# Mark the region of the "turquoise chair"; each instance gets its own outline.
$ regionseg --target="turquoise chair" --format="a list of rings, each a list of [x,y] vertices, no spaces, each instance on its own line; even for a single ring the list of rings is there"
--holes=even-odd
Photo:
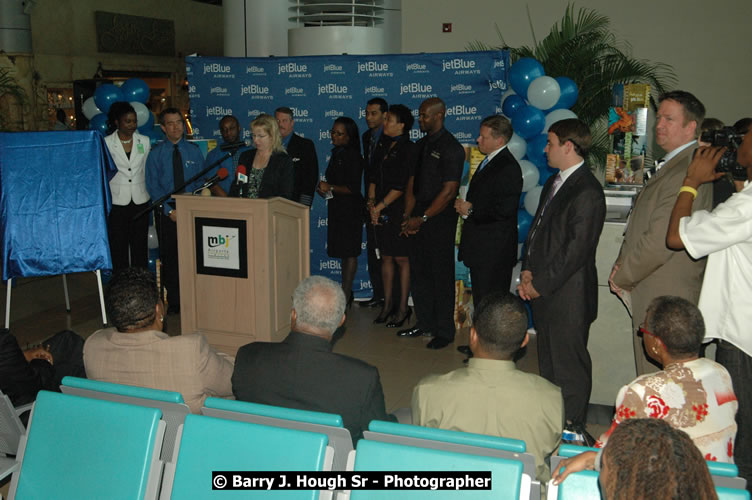
[[[750,493],[746,489],[742,489],[721,487],[716,486],[716,490],[719,500],[750,500]]]
[[[715,487],[742,489],[746,488],[747,480],[738,476],[738,467],[734,464],[712,461],[706,461],[714,483]],[[554,470],[562,459],[572,457],[585,451],[593,451],[598,452],[599,448],[586,447],[566,444],[562,444],[559,449],[557,455],[551,458],[552,471]]]
[[[351,490],[350,494],[351,500],[368,499],[391,499],[398,498],[402,500],[425,499],[435,500],[462,499],[516,500],[530,498],[530,477],[523,474],[523,466],[520,461],[469,454],[362,439],[358,443],[356,451],[352,453],[348,465],[348,470],[359,471],[451,471],[459,472],[470,471],[490,471],[492,475],[491,490],[399,490]]]
[[[547,496],[548,500],[601,500],[601,495],[598,480],[599,473],[597,471],[587,470],[570,474],[563,482],[556,487],[550,480],[547,487]]]
[[[12,476],[9,499],[93,499],[97,498],[118,499],[157,499],[162,463],[159,458],[165,426],[158,409],[125,404],[44,391],[40,391],[32,410],[27,433],[21,440],[18,457],[21,466]]]
[[[215,398],[207,398],[201,411],[203,415],[264,425],[322,433],[327,435],[334,453],[333,462],[333,470],[345,471],[348,455],[353,449],[352,439],[348,429],[344,428],[341,416],[333,414],[280,407],[248,402]]]
[[[469,454],[517,460],[523,462],[523,473],[530,477],[531,483],[531,499],[539,499],[541,486],[536,477],[536,467],[535,458],[532,454],[526,453],[526,445],[524,441],[516,439],[427,427],[377,420],[373,420],[369,425],[369,430],[364,432],[364,438],[370,440],[430,448]]]
[[[190,413],[190,409],[179,392],[154,389],[67,376],[62,379],[61,391],[66,394],[70,394],[97,399],[112,401],[160,409],[166,425],[164,444],[160,458],[164,462],[172,461],[172,452],[179,426],[183,424],[186,415]]]
[[[188,415],[178,437],[175,453],[178,461],[174,464],[166,464],[160,499],[211,499],[244,498],[305,499],[309,500],[331,498],[332,491],[305,490],[291,491],[234,491],[212,490],[212,471],[331,471],[332,450],[327,444],[327,436],[323,434],[223,419],[200,415]]]

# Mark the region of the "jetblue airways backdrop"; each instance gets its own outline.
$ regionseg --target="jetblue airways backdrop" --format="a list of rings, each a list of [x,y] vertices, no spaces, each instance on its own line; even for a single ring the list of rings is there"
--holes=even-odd
[[[186,58],[194,138],[219,138],[218,121],[227,113],[239,118],[243,131],[243,138],[250,138],[249,123],[261,113],[273,114],[274,109],[281,106],[290,107],[294,111],[295,132],[314,141],[319,159],[319,175],[323,176],[330,157],[330,129],[335,118],[348,115],[358,123],[361,134],[366,130],[365,117],[366,102],[373,97],[381,97],[391,104],[403,104],[409,107],[417,118],[419,105],[424,99],[435,96],[442,98],[447,106],[446,128],[463,144],[474,145],[481,119],[491,114],[501,114],[500,99],[507,86],[509,55],[507,51],[428,54],[353,56],[319,56],[276,58],[215,58],[193,57]],[[328,258],[326,250],[327,212],[326,202],[316,195],[311,215],[311,273],[329,276],[340,281],[340,260]],[[365,241],[363,237],[363,248],[353,289],[358,296],[370,296],[370,284],[366,270]],[[418,130],[417,120],[410,137],[415,141],[424,135]]]

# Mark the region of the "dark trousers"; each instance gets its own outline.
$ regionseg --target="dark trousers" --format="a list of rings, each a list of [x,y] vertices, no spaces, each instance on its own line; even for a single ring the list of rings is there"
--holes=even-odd
[[[162,261],[161,274],[162,282],[167,292],[167,299],[169,304],[169,308],[173,309],[180,306],[179,274],[178,269],[178,255],[177,232],[176,223],[172,221],[169,217],[160,211],[158,231],[160,248],[160,257]]]
[[[453,341],[455,336],[454,317],[455,293],[454,244],[457,216],[452,206],[447,210],[423,223],[417,234],[411,237],[410,253],[409,257],[411,277],[411,289],[417,317],[417,326],[426,331],[433,333],[435,337]],[[422,210],[416,210],[414,214],[423,214]]]
[[[375,240],[375,235],[374,226],[368,223],[366,225],[368,270],[374,299],[383,299],[384,297],[383,282],[381,272],[381,262],[376,256],[375,248],[377,248],[377,244]]]
[[[113,272],[130,266],[148,268],[148,213],[132,221],[133,216],[148,205],[148,203],[139,205],[131,201],[128,205],[113,205],[110,214],[109,227],[108,231],[113,268]]]
[[[546,310],[545,304],[537,304],[541,299],[531,301],[531,307],[535,326],[540,375],[561,388],[564,402],[566,420],[576,423],[585,424],[592,384],[592,363],[587,347],[590,323],[560,314],[554,322],[552,313]]]
[[[54,375],[52,385],[58,392],[62,379],[66,376],[73,376],[81,378],[86,378],[83,357],[83,349],[84,339],[74,332],[69,330],[64,330],[56,334],[41,344],[44,346],[49,346],[49,350],[52,355],[54,363]]]
[[[732,344],[719,339],[716,354],[716,361],[728,370],[738,402],[738,408],[736,416],[737,428],[734,450],[734,461],[739,470],[739,475],[747,480],[747,489],[752,493],[752,387],[751,383],[752,377],[752,358]]]
[[[497,261],[493,261],[485,263],[473,265],[470,269],[472,288],[473,303],[476,308],[484,297],[494,292],[502,292],[509,293],[513,268],[508,265],[504,265]]]

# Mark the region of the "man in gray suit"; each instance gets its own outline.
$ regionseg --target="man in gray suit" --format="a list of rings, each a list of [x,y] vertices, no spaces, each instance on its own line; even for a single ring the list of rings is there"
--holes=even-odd
[[[665,295],[681,296],[696,305],[698,301],[706,259],[694,260],[683,250],[675,251],[666,247],[666,234],[671,212],[697,145],[697,137],[706,109],[696,97],[686,91],[672,91],[661,96],[659,108],[656,117],[656,143],[667,152],[665,157],[656,162],[656,166],[636,200],[628,222],[621,250],[611,272],[610,281],[611,290],[620,297],[631,311],[632,319],[635,360],[638,376],[658,370],[644,353],[641,339],[636,334],[644,319],[648,304],[655,297]],[[712,200],[712,189],[710,185],[702,185],[692,210],[710,209]]]

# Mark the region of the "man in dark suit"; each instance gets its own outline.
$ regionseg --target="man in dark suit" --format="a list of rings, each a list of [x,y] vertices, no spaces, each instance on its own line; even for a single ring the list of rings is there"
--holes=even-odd
[[[513,133],[513,129],[508,119],[499,115],[484,118],[477,141],[480,152],[487,155],[478,167],[470,182],[465,200],[457,199],[453,207],[464,220],[458,258],[470,268],[474,304],[479,304],[483,297],[494,291],[509,291],[513,267],[517,261],[517,213],[522,187],[522,176],[519,164],[506,146]],[[472,355],[469,346],[463,345],[456,348],[462,353]]]
[[[320,276],[312,276],[302,281],[294,291],[291,318],[291,333],[280,343],[252,343],[241,347],[237,353],[232,381],[233,393],[238,400],[298,409],[338,414],[356,442],[371,420],[396,420],[385,412],[384,397],[377,368],[359,360],[332,352],[331,340],[334,332],[345,320],[345,297],[339,284]]]
[[[311,140],[302,137],[294,133],[294,120],[292,108],[287,107],[280,107],[275,110],[275,118],[278,124],[282,138],[283,145],[292,159],[295,171],[295,187],[292,200],[310,207],[313,202],[313,194],[319,179],[318,160],[314,144]]]
[[[382,136],[384,122],[388,108],[387,102],[382,98],[377,97],[367,101],[365,117],[368,129],[362,134],[363,157],[367,163],[363,173],[365,190],[367,191],[371,176],[371,170],[374,165],[375,153],[379,147]],[[377,245],[374,240],[375,235],[373,226],[367,217],[366,227],[368,264],[368,270],[373,292],[373,297],[369,301],[359,302],[362,307],[374,307],[382,305],[384,301],[384,295],[380,261],[377,257],[375,251]],[[398,288],[398,280],[395,280],[395,288]]]
[[[518,291],[523,299],[530,300],[537,337],[540,374],[561,388],[565,406],[566,429],[575,434],[567,439],[592,445],[585,430],[586,415],[592,384],[592,366],[587,347],[590,326],[597,316],[597,278],[595,262],[596,249],[604,222],[606,209],[603,188],[583,162],[592,143],[589,128],[579,119],[568,119],[555,122],[548,131],[548,142],[545,150],[550,166],[561,171],[548,179],[541,193],[538,208],[527,238],[525,255]]]

